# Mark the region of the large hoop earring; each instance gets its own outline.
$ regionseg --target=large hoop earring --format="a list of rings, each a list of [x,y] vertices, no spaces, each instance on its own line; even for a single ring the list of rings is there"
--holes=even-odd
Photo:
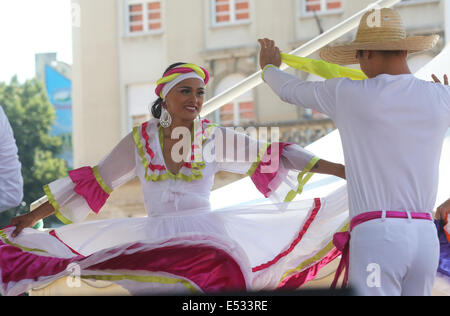
[[[160,124],[163,128],[167,128],[171,125],[172,121],[172,118],[170,114],[167,110],[164,105],[166,104],[163,104],[162,106],[160,120]]]

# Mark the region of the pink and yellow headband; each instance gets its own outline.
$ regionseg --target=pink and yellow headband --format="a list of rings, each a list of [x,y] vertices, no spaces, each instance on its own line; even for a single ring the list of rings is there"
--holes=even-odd
[[[156,95],[164,99],[169,91],[177,84],[182,81],[189,78],[197,78],[203,80],[204,83],[207,84],[209,80],[209,73],[205,69],[194,64],[189,63],[187,64],[183,64],[176,68],[170,70],[165,73],[163,77],[156,82],[157,86],[155,90]]]

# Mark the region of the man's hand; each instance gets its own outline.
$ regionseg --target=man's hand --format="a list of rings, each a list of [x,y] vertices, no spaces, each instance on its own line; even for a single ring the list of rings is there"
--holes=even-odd
[[[266,38],[262,39],[258,39],[258,41],[261,47],[260,54],[260,66],[262,70],[266,65],[271,64],[277,67],[280,67],[281,63],[281,57],[279,48],[275,45],[274,41]]]
[[[433,79],[435,83],[441,83],[441,82],[434,73],[433,75],[432,73],[432,79]],[[449,83],[448,78],[446,74],[444,76],[444,85],[447,85],[448,87]]]
[[[448,199],[448,200],[439,206],[436,211],[435,218],[438,220],[445,220],[448,213],[450,213],[450,199]]]

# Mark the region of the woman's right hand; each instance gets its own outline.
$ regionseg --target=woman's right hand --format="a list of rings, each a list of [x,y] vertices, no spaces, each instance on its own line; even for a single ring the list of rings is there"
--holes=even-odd
[[[12,233],[12,237],[16,237],[24,228],[32,227],[36,225],[38,221],[47,217],[55,213],[54,207],[47,201],[35,209],[31,212],[27,214],[13,218],[10,223],[11,226],[16,226],[16,230]]]
[[[433,79],[435,83],[442,83],[435,74],[432,74],[432,79]],[[449,83],[448,76],[445,73],[444,78],[444,85],[447,85],[448,87]]]
[[[435,216],[435,219],[444,221],[447,217],[447,216],[450,212],[450,199],[449,199],[443,203],[437,208]]]
[[[15,226],[17,228],[13,231],[12,236],[13,238],[17,237],[18,234],[25,228],[30,228],[34,226],[40,220],[36,218],[32,212],[29,213],[21,216],[20,216],[13,218],[10,223],[11,226]]]

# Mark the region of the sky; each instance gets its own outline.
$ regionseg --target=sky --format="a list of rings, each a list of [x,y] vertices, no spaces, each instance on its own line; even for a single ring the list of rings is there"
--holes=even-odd
[[[9,82],[12,77],[17,74],[19,81],[22,82],[35,76],[35,53],[57,52],[57,60],[72,64],[72,9],[71,0],[0,0],[0,82]]]

